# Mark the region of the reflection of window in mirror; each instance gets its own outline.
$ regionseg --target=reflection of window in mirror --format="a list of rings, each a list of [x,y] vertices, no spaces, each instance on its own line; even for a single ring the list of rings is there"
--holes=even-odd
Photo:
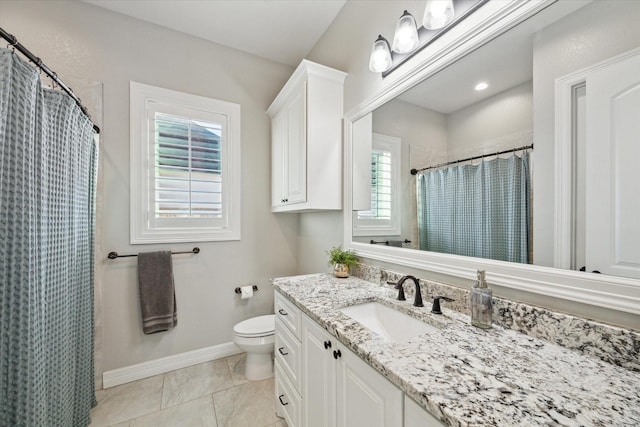
[[[371,156],[371,209],[364,211],[354,211],[354,236],[400,236],[401,225],[400,214],[400,175],[401,153],[401,139],[395,137],[373,133]]]

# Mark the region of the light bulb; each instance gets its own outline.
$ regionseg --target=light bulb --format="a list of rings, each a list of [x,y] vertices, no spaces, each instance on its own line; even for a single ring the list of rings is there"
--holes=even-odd
[[[373,45],[371,52],[369,67],[370,71],[375,72],[382,72],[386,71],[391,68],[392,63],[391,54],[389,47],[388,41],[383,37],[380,34]]]
[[[488,84],[485,82],[480,82],[473,88],[477,91],[482,91],[488,88]]]
[[[422,24],[426,29],[433,30],[443,28],[453,20],[454,16],[454,9],[453,0],[427,0],[424,14]]]
[[[397,23],[392,46],[392,51],[403,54],[411,52],[417,47],[419,42],[416,22],[413,16],[405,10],[403,14],[399,19]]]

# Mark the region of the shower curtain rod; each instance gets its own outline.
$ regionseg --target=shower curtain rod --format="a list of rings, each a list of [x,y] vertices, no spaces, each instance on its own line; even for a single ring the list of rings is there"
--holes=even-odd
[[[484,154],[459,160],[452,161],[430,166],[424,168],[418,169],[411,169],[410,174],[415,175],[418,173],[429,169],[433,169],[463,162],[470,161],[486,157],[493,156],[524,150],[533,149],[533,144],[528,145],[520,147],[501,151],[493,153]]]
[[[8,41],[10,45],[19,51],[46,74],[74,100],[84,114],[91,120],[91,118],[85,106],[83,106],[80,100],[73,92],[57,75],[57,74],[50,69],[43,63],[41,59],[37,57],[19,42],[16,37],[10,34],[0,27],[0,36],[4,39]],[[100,130],[98,126],[92,123],[94,131],[99,134]]]

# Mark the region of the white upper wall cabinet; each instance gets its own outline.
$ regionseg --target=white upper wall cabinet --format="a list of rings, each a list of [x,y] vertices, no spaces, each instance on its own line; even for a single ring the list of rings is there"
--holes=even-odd
[[[342,210],[342,127],[343,105],[343,83],[347,74],[309,61],[303,60],[273,102],[267,111],[272,120],[272,212],[305,212],[323,210]]]

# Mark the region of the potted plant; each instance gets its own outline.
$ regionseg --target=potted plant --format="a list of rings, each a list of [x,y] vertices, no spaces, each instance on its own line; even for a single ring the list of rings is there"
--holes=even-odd
[[[333,247],[328,251],[325,252],[329,255],[329,260],[328,265],[333,267],[334,275],[339,278],[345,278],[349,277],[350,269],[358,264],[358,259],[355,253],[350,250],[343,250],[341,246]]]

